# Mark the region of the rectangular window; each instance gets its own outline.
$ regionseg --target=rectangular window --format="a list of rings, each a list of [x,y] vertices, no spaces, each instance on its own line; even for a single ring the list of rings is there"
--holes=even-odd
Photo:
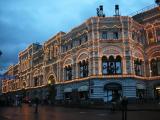
[[[113,32],[113,39],[118,39],[119,35],[118,37],[118,32]]]
[[[108,32],[104,31],[102,33],[102,39],[107,39],[107,33]]]

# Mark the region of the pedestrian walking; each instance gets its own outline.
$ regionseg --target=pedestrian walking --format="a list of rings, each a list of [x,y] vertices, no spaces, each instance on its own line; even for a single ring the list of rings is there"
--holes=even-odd
[[[128,101],[127,97],[124,96],[121,101],[121,105],[122,109],[121,107],[122,111],[122,120],[127,120],[127,109]]]
[[[21,107],[22,107],[22,104],[23,100],[22,96],[19,96],[18,99],[18,106]]]
[[[38,111],[39,99],[37,96],[34,101],[35,103],[35,113],[38,113]]]

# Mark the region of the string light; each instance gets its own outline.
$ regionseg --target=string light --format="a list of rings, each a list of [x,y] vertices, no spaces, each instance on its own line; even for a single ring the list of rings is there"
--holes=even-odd
[[[128,49],[133,52],[133,46],[129,42],[138,43],[136,47],[138,50],[131,54],[133,57],[129,60],[133,62],[130,64],[131,68],[134,72],[134,67],[133,60],[137,57],[138,57],[144,61],[144,59],[142,53],[144,52],[142,47],[138,41],[135,42],[131,37],[129,32],[135,31],[136,32],[143,28],[147,31],[147,35],[149,39],[148,44],[155,42],[156,38],[156,29],[160,27],[159,23],[157,21],[150,24],[142,25],[137,22],[135,22],[132,18],[124,16],[112,17],[107,17],[103,16],[105,17],[93,17],[89,19],[85,22],[85,25],[89,27],[89,24],[93,24],[91,26],[91,30],[87,30],[86,27],[82,32],[78,32],[75,36],[77,38],[85,34],[89,34],[91,33],[93,38],[89,42],[89,40],[81,45],[71,49],[62,54],[62,55],[67,55],[63,58],[63,67],[72,63],[73,65],[72,55],[70,54],[73,49],[79,49],[80,49],[77,53],[75,54],[78,56],[75,63],[76,65],[76,71],[78,71],[78,68],[77,61],[80,61],[84,59],[88,59],[91,60],[91,59],[96,57],[95,54],[91,54],[89,53],[93,51],[93,52],[98,50],[98,56],[101,57],[103,56],[103,53],[101,53],[103,48],[100,48],[100,44],[105,42],[106,43],[117,43],[117,45],[113,47],[114,46],[110,46],[108,51],[104,51],[109,54],[119,55],[122,56],[123,63],[123,75],[108,75],[106,76],[101,74],[102,69],[97,73],[95,69],[97,68],[96,63],[97,62],[98,62],[98,67],[101,68],[101,59],[98,59],[98,61],[92,60],[93,65],[88,67],[96,68],[91,71],[89,76],[84,78],[78,78],[78,77],[77,73],[74,80],[66,81],[62,80],[61,81],[59,77],[59,82],[55,81],[54,85],[55,84],[62,83],[69,83],[77,81],[82,81],[90,79],[99,78],[111,78],[115,79],[120,78],[128,78],[133,77],[137,79],[145,80],[150,79],[148,80],[153,80],[159,78],[160,78],[159,76],[157,77],[145,77],[137,76],[131,73],[127,75],[127,70],[126,57],[125,59],[126,54],[126,50]],[[102,40],[99,38],[100,34],[99,29],[112,29],[114,28],[123,30],[121,32],[122,38],[121,38],[116,41],[112,39],[106,41]],[[60,45],[56,45],[49,48],[50,45],[54,44],[53,40],[54,41],[58,41],[59,37],[61,42],[61,36],[58,32],[58,34],[50,39],[46,42],[45,43],[43,47],[46,55],[51,57],[52,59],[51,55],[54,50],[58,51]],[[17,89],[17,88],[13,89],[10,87],[16,83],[16,81],[21,82],[17,78],[14,83],[10,80],[3,80],[2,88],[2,92],[5,93],[9,91],[15,91],[21,89],[21,88]],[[101,27],[99,22],[104,19],[119,19],[120,23],[120,25],[114,25],[110,26],[106,25]],[[22,71],[26,71],[25,72],[22,77],[26,76],[28,74],[27,72],[28,66],[30,62],[33,58],[32,56],[27,57],[29,58],[24,59],[20,65],[22,65]],[[125,30],[124,22],[127,18],[128,26],[128,38],[129,48],[125,47],[125,45],[121,46],[120,46],[119,42],[125,44],[125,43],[127,39],[124,34],[124,28]],[[154,50],[160,48],[157,46],[152,46],[147,50],[146,51],[149,57],[155,52]],[[19,53],[19,58],[21,58],[26,55],[31,48],[31,46],[30,45],[27,49]],[[82,48],[80,47],[91,44],[92,44],[92,48],[82,49],[79,48]],[[64,41],[64,45],[71,41],[73,41],[74,40],[70,37]],[[158,14],[144,19],[144,21],[146,21],[160,15],[160,14]],[[36,88],[45,86],[45,85],[46,84],[33,87],[24,87],[25,89]],[[76,29],[78,29],[78,27],[76,27],[66,34],[65,33],[66,36],[71,33]],[[129,25],[135,25],[133,29],[135,29],[130,31]],[[87,55],[83,59],[79,59],[83,53]],[[48,66],[46,62],[44,62],[44,68],[52,65],[54,64],[49,64]],[[47,84],[52,84],[53,80],[49,79]],[[14,66],[11,66],[8,71],[14,69]],[[68,59],[71,59],[70,63],[66,63]],[[95,28],[94,24],[96,20],[97,21],[96,26]],[[94,34],[96,28],[96,30],[97,36]],[[149,32],[151,32],[151,36],[150,38]],[[54,52],[55,56],[58,54]],[[88,39],[90,39],[89,37],[88,35]],[[123,49],[123,51],[119,50]],[[40,65],[41,69],[42,65]],[[59,44],[59,42],[56,43]],[[140,31],[139,34],[140,36]],[[154,49],[153,51],[151,50]],[[27,80],[22,80],[25,81]]]

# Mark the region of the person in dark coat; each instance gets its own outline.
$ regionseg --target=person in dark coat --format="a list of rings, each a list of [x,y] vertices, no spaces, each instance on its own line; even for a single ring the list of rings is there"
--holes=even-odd
[[[122,113],[122,120],[127,120],[127,109],[128,101],[127,97],[124,96],[121,101]]]
[[[39,99],[37,96],[34,101],[35,105],[35,113],[38,113],[38,111]]]

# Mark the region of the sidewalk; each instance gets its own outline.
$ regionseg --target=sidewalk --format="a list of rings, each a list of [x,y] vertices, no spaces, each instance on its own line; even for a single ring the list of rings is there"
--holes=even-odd
[[[8,107],[0,108],[0,120],[120,120],[122,115],[122,112],[120,111],[116,111],[112,112],[112,111],[106,109],[106,106],[92,106],[92,109],[91,107],[86,109],[86,108],[81,109],[77,108],[69,107],[62,107],[41,105],[39,107],[39,112],[35,114],[34,112],[35,108],[33,106],[31,107],[30,108],[28,104],[23,104],[22,107]],[[127,112],[128,120],[160,120],[159,111],[158,112],[154,111],[129,111]],[[140,107],[146,110],[147,109],[152,109],[157,110],[160,108],[159,106],[154,109],[155,106],[150,104],[146,105],[136,105],[136,106],[132,104],[132,105],[127,106],[132,110],[140,110],[139,107]]]
[[[128,111],[160,111],[160,104],[156,103],[145,103],[141,104],[128,104]],[[111,104],[107,104],[105,105],[87,105],[89,106],[85,105],[78,106],[70,105],[65,106],[63,107],[68,107],[71,108],[69,107],[75,108],[90,109],[98,109],[111,110],[112,107]],[[116,110],[120,111],[121,110],[119,106],[115,108]],[[64,106],[59,105],[62,107]]]
[[[135,104],[131,103],[133,104],[128,104],[128,111],[160,111],[160,104],[156,103],[139,103],[137,104],[133,103]],[[53,108],[54,106],[57,107],[55,106],[59,107],[74,108],[91,109],[98,109],[107,110],[111,110],[112,106],[111,104],[96,105],[92,104],[94,105],[89,104],[91,105],[84,105],[86,104],[82,105],[78,105],[80,104],[75,105],[69,104],[65,104],[67,105],[53,105]],[[118,111],[121,111],[120,105],[118,105],[114,108]],[[52,106],[52,105],[40,105],[43,106]],[[3,108],[4,107],[0,107],[2,110]],[[26,105],[28,105],[27,103]]]
[[[160,104],[155,104],[151,103],[153,104],[149,104],[143,103],[145,104],[128,104],[128,111],[160,111]],[[99,109],[97,108],[101,109],[99,108],[104,109],[109,109],[110,110],[111,109],[111,105],[106,105],[104,106],[93,106],[90,108],[94,107],[92,108],[96,107],[94,108]],[[117,109],[116,107],[116,110],[121,110],[119,108]]]
[[[142,104],[134,104],[128,105],[128,110],[133,111],[160,111],[160,104],[156,103],[152,104],[154,103],[150,104],[152,103],[148,104],[144,104],[146,103]]]

